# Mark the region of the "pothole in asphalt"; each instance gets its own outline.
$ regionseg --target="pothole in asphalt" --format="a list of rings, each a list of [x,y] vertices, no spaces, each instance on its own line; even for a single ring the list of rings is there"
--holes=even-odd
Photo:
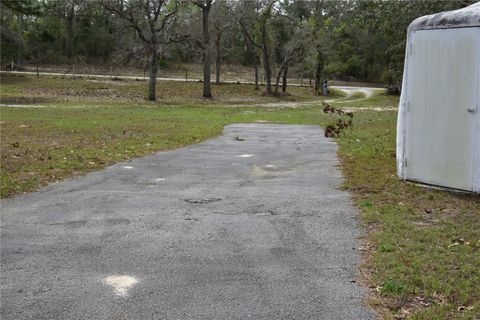
[[[114,276],[109,276],[103,279],[103,282],[108,285],[112,287],[115,295],[123,297],[126,297],[128,294],[128,290],[132,288],[134,285],[138,283],[138,280],[134,277],[126,275],[112,275]]]
[[[275,178],[276,176],[285,175],[291,173],[291,170],[284,168],[279,168],[278,166],[272,165],[268,165],[261,167],[254,165],[253,165],[250,170],[253,175],[257,177],[266,178]]]
[[[223,199],[219,198],[195,198],[191,199],[184,199],[184,201],[193,204],[204,204],[221,201]]]

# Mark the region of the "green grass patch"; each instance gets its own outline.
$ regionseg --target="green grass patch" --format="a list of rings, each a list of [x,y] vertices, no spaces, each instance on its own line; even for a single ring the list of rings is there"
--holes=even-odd
[[[162,81],[157,81],[157,102],[146,102],[148,82],[144,81],[78,78],[54,76],[42,76],[38,78],[24,75],[8,75],[2,74],[1,79],[0,95],[3,104],[23,104],[56,105],[60,106],[82,104],[111,105],[113,101],[120,104],[125,103],[130,104],[149,104],[153,106],[166,105],[183,105],[187,104],[204,105],[245,105],[276,102],[298,102],[316,100],[323,98],[315,96],[311,88],[289,86],[287,95],[265,96],[263,85],[259,91],[254,90],[254,85],[248,84],[242,84],[226,83],[218,85],[212,84],[212,92],[214,99],[202,99],[202,90],[203,86],[202,82]],[[336,90],[331,97],[337,97],[340,93]]]

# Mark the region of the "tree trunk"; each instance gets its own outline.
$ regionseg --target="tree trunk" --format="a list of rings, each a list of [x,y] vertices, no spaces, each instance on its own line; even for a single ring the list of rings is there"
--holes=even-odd
[[[67,29],[66,50],[66,54],[68,59],[72,59],[73,53],[73,28],[74,12],[74,8],[73,5],[67,14],[66,18],[67,22]]]
[[[221,52],[221,46],[220,48],[221,40],[221,33],[217,31],[217,35],[215,45],[216,43],[216,75],[215,82],[216,84],[220,84],[221,82],[221,62],[222,64],[221,57],[222,59]]]
[[[268,51],[268,46],[267,48],[266,42],[262,51],[263,53],[263,65],[265,73],[266,85],[266,93],[268,94],[272,94],[271,77],[272,71],[271,73],[270,55]]]
[[[275,86],[275,93],[277,93],[279,88],[281,75],[282,75],[284,67],[284,65],[282,65],[279,69],[276,77]]]
[[[156,82],[158,67],[158,55],[155,47],[152,51],[150,58],[150,64],[149,83],[149,87],[148,100],[153,101],[157,100],[156,99]]]
[[[272,70],[271,72],[270,56],[266,39],[265,40],[263,44],[263,51],[262,49],[263,55],[263,65],[265,73],[266,83],[266,93],[268,94],[272,94],[271,78]]]
[[[211,67],[210,46],[209,19],[210,5],[208,4],[204,6],[202,11],[203,15],[203,40],[204,50],[203,54],[204,60],[204,65],[203,98],[212,98],[210,80]]]
[[[315,95],[320,95],[319,90],[322,90],[322,81],[323,61],[322,53],[319,51],[318,50],[317,59],[317,64],[315,76]]]
[[[285,61],[279,69],[276,77],[275,88],[275,92],[277,93],[280,86],[280,78],[282,78],[282,92],[286,92],[287,82],[288,65],[288,61]]]
[[[254,67],[255,85],[255,90],[260,90],[259,83],[259,77],[258,62],[258,58],[256,53],[254,51]]]
[[[248,39],[244,34],[244,50],[243,65],[245,66],[249,64],[249,60],[248,58],[250,54],[250,47],[248,43]]]
[[[263,58],[263,65],[265,73],[266,83],[266,93],[268,94],[272,94],[271,77],[272,75],[270,59],[270,54],[268,44],[268,37],[267,33],[266,18],[264,18],[266,20],[261,23],[261,29],[262,50]]]
[[[24,19],[23,14],[19,14],[17,17],[18,29],[18,39],[16,60],[16,66],[17,70],[19,70],[23,69],[24,61],[24,53],[25,45],[23,37],[23,32],[24,28],[23,23]]]
[[[272,93],[272,87],[271,83],[272,73],[270,57],[269,42],[267,27],[267,22],[271,15],[271,11],[275,1],[271,1],[264,12],[262,13],[262,17],[260,23],[260,30],[261,46],[263,57],[263,65],[265,74],[266,84],[266,94],[271,95]]]
[[[288,64],[287,64],[284,69],[283,75],[282,90],[283,93],[286,93],[287,85],[287,80],[288,68]]]

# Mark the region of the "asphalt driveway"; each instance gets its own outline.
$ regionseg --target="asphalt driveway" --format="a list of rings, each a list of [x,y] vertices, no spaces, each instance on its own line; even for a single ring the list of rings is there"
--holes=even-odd
[[[373,319],[373,315],[362,302],[364,291],[354,281],[360,258],[358,254],[358,213],[353,207],[348,193],[337,189],[341,183],[335,144],[324,137],[320,127],[312,126],[239,124],[226,127],[223,136],[203,143],[118,164],[98,172],[50,186],[41,191],[5,201],[1,209],[1,319],[343,319]]]

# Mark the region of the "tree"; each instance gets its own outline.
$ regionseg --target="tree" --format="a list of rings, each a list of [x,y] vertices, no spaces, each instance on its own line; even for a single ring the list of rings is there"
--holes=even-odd
[[[275,86],[275,92],[278,93],[280,79],[282,76],[282,92],[285,93],[287,88],[287,77],[289,65],[303,53],[303,44],[295,39],[290,43],[286,46],[284,55],[283,62],[278,69]]]
[[[128,48],[133,46],[125,46],[118,42],[119,36],[122,37],[128,36],[129,32],[125,32],[124,22],[119,19],[114,20],[103,8],[97,1],[88,3],[90,4],[78,15],[76,24],[74,41],[75,45],[74,55],[80,60],[87,59],[90,63],[107,65],[112,60],[110,59],[116,45]],[[129,30],[131,35],[133,32]]]
[[[0,21],[0,56],[4,64],[15,61],[18,69],[30,62],[56,64],[71,62],[86,63],[104,67],[117,65],[150,69],[149,97],[155,99],[156,72],[160,65],[186,64],[202,60],[204,72],[204,96],[210,96],[210,61],[216,65],[215,83],[221,83],[221,68],[225,63],[252,66],[255,76],[255,85],[258,90],[260,63],[263,67],[267,94],[286,89],[289,73],[302,77],[306,75],[315,82],[317,95],[325,78],[354,81],[384,82],[390,92],[399,92],[402,78],[407,28],[411,21],[422,15],[460,8],[475,2],[474,0],[446,0],[442,1],[420,0],[357,0],[336,2],[324,0],[260,0],[242,1],[208,0],[1,0]],[[179,34],[188,34],[193,41],[176,43],[183,39]]]
[[[246,65],[248,60],[247,57],[249,56],[253,56],[254,76],[255,90],[260,90],[259,85],[259,71],[258,64],[259,66],[258,48],[250,40],[255,33],[255,21],[258,19],[259,3],[258,1],[245,1],[240,3],[235,7],[231,6],[227,7],[231,15],[238,23],[241,32],[243,36],[243,41],[245,49],[244,52],[244,62]]]
[[[65,17],[67,25],[67,39],[65,49],[67,58],[71,61],[73,54],[73,26],[76,10],[75,11],[76,7],[77,4],[75,0],[71,0],[63,3],[65,6]]]
[[[59,17],[65,21],[66,30],[65,34],[66,34],[64,49],[64,54],[68,60],[72,60],[74,53],[74,23],[80,11],[84,10],[90,3],[86,0],[64,0],[62,1],[47,1],[46,6],[48,13]]]
[[[315,79],[315,94],[318,95],[322,88],[321,82],[323,81],[322,76],[324,65],[324,58],[322,52],[322,47],[321,42],[322,34],[324,2],[323,0],[317,0],[313,2],[314,8],[312,18],[313,18],[312,25],[312,33],[314,41],[315,54],[315,73],[314,71]]]
[[[209,15],[213,0],[198,0],[193,2],[197,6],[201,9],[202,13],[203,40],[202,44],[203,48],[203,62],[204,66],[203,79],[203,98],[212,98],[211,89],[211,82],[210,78],[211,70],[210,40],[209,23]]]
[[[278,64],[275,86],[275,93],[279,93],[280,83],[282,79],[282,92],[286,94],[289,68],[292,64],[297,63],[303,59],[305,50],[309,45],[310,36],[309,29],[305,21],[305,17],[308,13],[305,2],[293,1],[280,2],[276,9],[276,13],[271,25],[272,31],[272,38],[275,50],[274,53],[277,66]]]
[[[159,51],[161,46],[165,46],[173,42],[176,42],[182,39],[167,36],[170,21],[173,19],[177,12],[177,5],[175,1],[161,0],[131,0],[127,2],[120,0],[105,0],[103,3],[106,10],[126,21],[128,26],[134,30],[143,44],[145,50],[149,57],[149,84],[148,99],[152,101],[156,100],[156,83],[158,68]]]
[[[225,31],[227,31],[232,26],[226,18],[228,13],[226,5],[226,1],[217,1],[215,6],[213,6],[213,10],[212,12],[213,16],[212,23],[214,30],[214,34],[215,42],[214,40],[215,54],[215,66],[216,68],[215,81],[216,85],[221,83],[221,69],[223,56],[222,43],[222,37]]]
[[[9,39],[15,40],[16,44],[16,69],[23,69],[24,64],[25,46],[25,40],[23,35],[24,31],[24,19],[25,15],[39,15],[42,13],[43,7],[41,2],[34,0],[3,0],[1,3],[3,8],[4,7],[10,10],[16,15],[17,25],[17,32],[16,37],[4,30],[2,26],[2,37],[5,36]]]
[[[268,30],[268,22],[272,17],[273,6],[278,0],[269,0],[263,7],[258,18],[254,21],[255,25],[254,32],[250,31],[253,29],[248,27],[249,22],[244,16],[235,14],[232,9],[231,11],[237,21],[241,27],[244,34],[250,44],[260,50],[262,54],[262,59],[266,82],[266,93],[270,95],[273,93],[272,90],[271,80],[272,76],[272,64],[271,57],[270,38]]]
[[[29,15],[39,14],[41,12],[42,8],[42,4],[40,1],[32,0],[4,0],[0,2],[4,6],[15,12],[24,14]]]
[[[408,1],[397,0],[383,1],[377,0],[373,1],[359,0],[355,9],[355,15],[349,19],[353,22],[347,30],[347,32],[352,33],[357,29],[370,31],[367,39],[379,39],[386,44],[385,48],[382,52],[378,53],[384,60],[379,72],[381,74],[375,74],[374,78],[378,80],[383,79],[389,91],[393,93],[399,93],[401,88],[407,31],[408,25],[416,18],[421,16],[438,12],[457,9],[471,4],[475,2],[471,0],[455,0],[433,1],[426,0]],[[368,57],[372,52],[372,48],[379,48],[378,42],[374,43],[369,42],[364,52],[359,53],[360,56]],[[372,63],[372,61],[366,61],[367,65]]]
[[[271,82],[272,72],[271,59],[270,55],[269,36],[267,29],[267,24],[268,20],[272,17],[272,8],[276,1],[277,0],[273,0],[268,3],[261,14],[258,24],[259,31],[260,43],[255,45],[261,48],[263,60],[263,65],[265,74],[266,82],[266,94],[272,94]]]

